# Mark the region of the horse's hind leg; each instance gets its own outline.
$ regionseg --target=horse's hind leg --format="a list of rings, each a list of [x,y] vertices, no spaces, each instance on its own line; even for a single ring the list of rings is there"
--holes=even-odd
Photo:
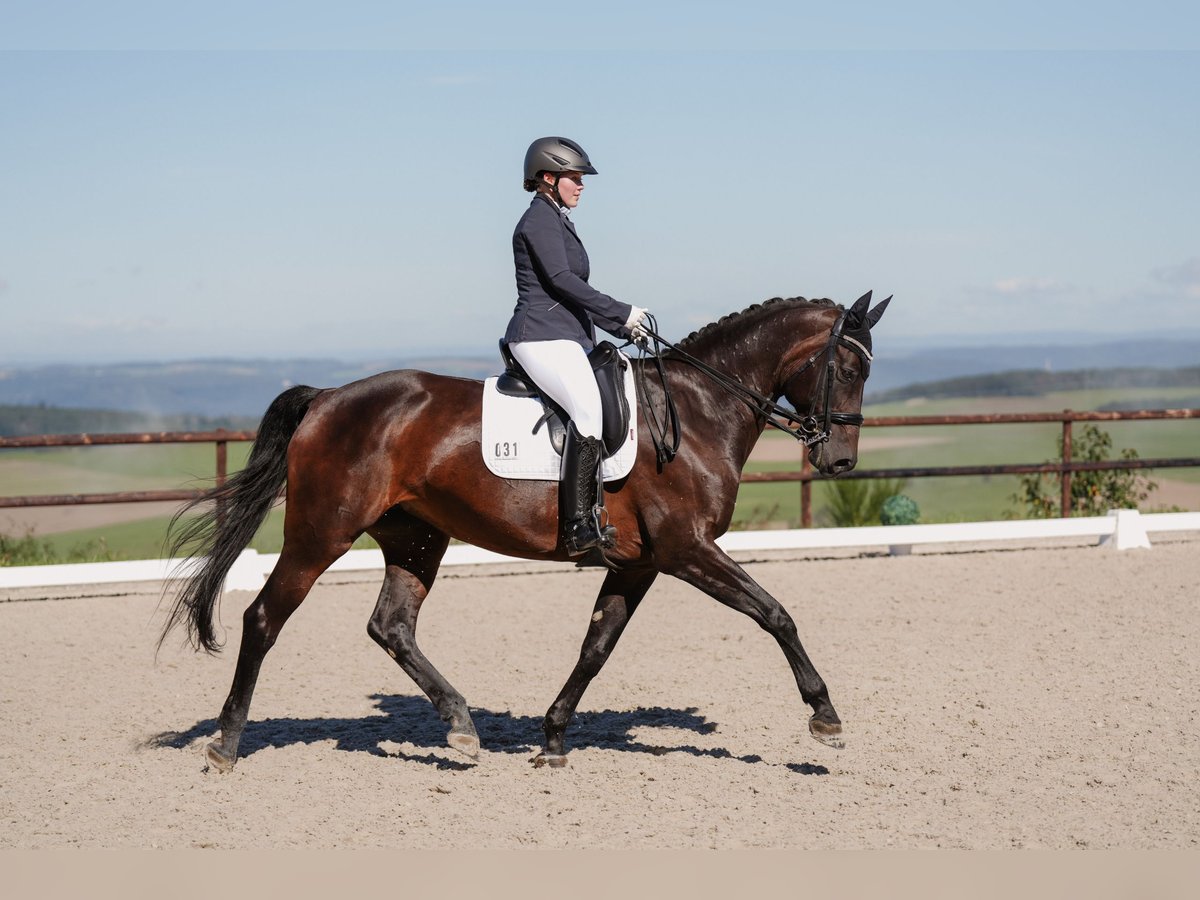
[[[320,574],[349,547],[349,543],[317,552],[310,549],[298,550],[285,543],[280,558],[262,590],[243,614],[243,630],[233,683],[220,715],[220,737],[207,745],[206,754],[209,763],[218,771],[229,772],[235,764],[241,736],[246,724],[252,696],[263,659],[274,644],[284,624],[303,601]]]
[[[420,609],[431,588],[449,540],[447,535],[416,519],[407,518],[403,521],[388,522],[386,530],[370,530],[383,549],[386,564],[385,579],[367,629],[369,634],[401,667],[427,695],[443,720],[450,725],[447,741],[452,748],[474,758],[478,753],[480,743],[465,700],[426,658],[417,645],[415,631]]]
[[[543,725],[546,741],[545,750],[534,759],[535,766],[563,767],[566,763],[564,733],[587,687],[606,662],[632,615],[659,573],[653,570],[632,571],[610,572],[603,583],[576,666],[546,715]]]

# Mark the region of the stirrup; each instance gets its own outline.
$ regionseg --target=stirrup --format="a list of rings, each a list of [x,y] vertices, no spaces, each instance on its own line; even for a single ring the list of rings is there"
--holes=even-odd
[[[620,568],[608,557],[606,552],[615,548],[617,532],[615,526],[601,523],[602,507],[595,507],[590,516],[569,523],[563,537],[563,543],[569,557],[574,560],[577,568],[594,567],[603,567],[617,572]]]
[[[576,557],[594,548],[605,550],[615,548],[616,540],[616,528],[611,525],[600,525],[599,509],[594,509],[591,515],[567,523],[563,531],[563,544],[569,556]]]

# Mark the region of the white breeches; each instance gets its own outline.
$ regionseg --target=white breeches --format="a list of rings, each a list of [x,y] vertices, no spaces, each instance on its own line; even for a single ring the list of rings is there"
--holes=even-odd
[[[582,346],[571,339],[512,343],[508,345],[509,350],[541,390],[566,411],[582,437],[602,437],[602,411],[600,394],[593,371]]]

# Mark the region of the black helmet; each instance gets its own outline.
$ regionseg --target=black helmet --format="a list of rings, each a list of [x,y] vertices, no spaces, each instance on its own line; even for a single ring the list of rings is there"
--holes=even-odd
[[[524,162],[524,178],[526,182],[536,180],[540,172],[561,173],[571,171],[587,174],[597,174],[586,153],[578,143],[563,137],[551,136],[537,139],[528,148]]]

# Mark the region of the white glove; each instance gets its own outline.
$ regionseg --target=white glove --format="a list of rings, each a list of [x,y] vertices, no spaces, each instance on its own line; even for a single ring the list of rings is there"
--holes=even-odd
[[[625,326],[630,333],[632,340],[639,343],[642,341],[647,340],[649,336],[644,327],[647,323],[648,309],[633,306]]]

